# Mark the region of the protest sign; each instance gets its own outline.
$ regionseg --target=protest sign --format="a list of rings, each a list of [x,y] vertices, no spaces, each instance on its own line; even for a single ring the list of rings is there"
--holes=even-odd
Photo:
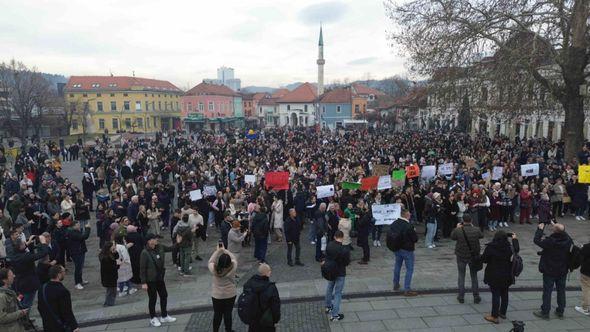
[[[191,202],[192,201],[196,201],[202,199],[202,193],[200,189],[198,189],[189,192]]]
[[[405,180],[406,174],[405,170],[396,170],[392,172],[392,186],[395,187],[403,187],[405,183]]]
[[[389,175],[379,176],[377,188],[379,190],[384,190],[392,188],[392,183],[391,178]]]
[[[590,183],[590,165],[579,165],[578,167],[578,171],[579,179],[578,178],[579,183]]]
[[[438,168],[438,174],[441,175],[452,175],[453,173],[453,163],[448,163],[444,164],[440,164]]]
[[[266,189],[283,190],[289,190],[289,172],[266,172],[265,175],[265,185]]]
[[[539,164],[537,163],[533,164],[529,164],[521,165],[521,175],[524,177],[532,176],[536,176],[539,175]]]
[[[406,170],[406,175],[408,179],[414,178],[419,176],[420,174],[420,170],[418,165],[412,164],[414,165],[407,166],[405,172]]]
[[[497,166],[495,166],[492,171],[492,180],[496,181],[501,179],[503,174],[503,167]]]
[[[378,205],[376,204],[372,205],[372,213],[375,220],[375,225],[389,225],[401,216],[401,204],[397,203],[394,204],[386,204]]]
[[[486,172],[482,174],[482,179],[484,180],[488,180],[490,177],[490,173],[488,172]]]
[[[256,176],[254,175],[245,175],[245,183],[249,183],[253,185],[255,185],[256,181]]]
[[[217,191],[216,187],[214,186],[204,186],[203,191],[204,196],[208,197],[209,196],[215,196]]]
[[[425,166],[422,168],[422,172],[421,177],[424,178],[431,178],[435,177],[436,173],[436,166],[432,165],[427,165],[429,166]]]
[[[318,186],[317,189],[317,199],[325,198],[334,196],[335,192],[334,187],[334,185],[325,185],[323,186]]]
[[[375,176],[371,177],[361,179],[361,187],[360,189],[364,191],[367,191],[378,188],[377,187],[379,177]]]
[[[380,165],[375,165],[373,166],[372,175],[375,176],[381,176],[388,175],[388,172],[389,166],[387,165],[378,164]]]
[[[361,184],[360,183],[350,182],[342,182],[341,184],[341,188],[343,189],[347,189],[352,190],[361,188]]]

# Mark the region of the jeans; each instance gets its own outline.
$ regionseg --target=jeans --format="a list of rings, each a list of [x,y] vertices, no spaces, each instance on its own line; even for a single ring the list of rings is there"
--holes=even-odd
[[[425,243],[426,247],[433,245],[434,239],[436,232],[436,223],[427,223],[426,225],[427,233],[426,231]]]
[[[372,227],[372,240],[375,241],[380,241],[381,236],[382,232],[383,225],[376,225]]]
[[[490,288],[492,295],[492,304],[491,317],[498,318],[500,314],[505,316],[506,314],[508,303],[508,287],[503,288],[491,287]]]
[[[583,274],[581,274],[581,278],[580,282],[582,291],[582,307],[586,310],[590,310],[590,276],[587,276]]]
[[[393,253],[395,256],[395,261],[393,275],[393,282],[394,286],[399,285],[401,269],[403,263],[405,262],[406,271],[404,283],[404,290],[407,291],[411,290],[411,283],[414,267],[414,252],[401,249]]]
[[[164,281],[160,279],[160,281],[151,282],[147,282],[147,290],[149,299],[148,302],[148,306],[150,315],[150,319],[156,317],[155,308],[156,301],[158,296],[160,297],[160,301],[161,317],[165,317],[168,315],[167,310],[167,297],[168,295]]]
[[[315,259],[316,261],[320,261],[323,257],[321,249],[321,240],[323,236],[321,236],[318,234],[316,234],[316,238],[315,241],[316,241],[315,245],[316,249],[315,254]]]
[[[458,276],[458,280],[459,298],[463,299],[465,292],[465,283],[466,267],[469,265],[469,269],[471,280],[471,287],[474,297],[479,295],[478,283],[477,272],[473,269],[471,264],[468,263],[471,261],[469,260],[465,260],[461,258],[457,257]]]
[[[74,272],[74,276],[75,284],[82,284],[83,282],[82,275],[85,257],[85,255],[84,254],[80,254],[78,255],[74,255],[73,254],[72,259],[74,263],[74,267],[75,271]]]
[[[123,282],[118,282],[118,288],[119,292],[123,293],[124,291],[129,292],[130,288],[131,290],[131,285],[130,281],[125,281]],[[126,290],[125,291],[125,286],[128,289]]]
[[[214,312],[213,325],[213,331],[218,332],[221,324],[222,319],[224,321],[225,331],[230,332],[232,331],[232,313],[235,300],[236,296],[230,298],[224,299],[220,299],[212,298],[213,308]]]
[[[553,290],[554,284],[557,291],[557,305],[556,312],[563,313],[566,305],[566,296],[565,291],[567,274],[559,277],[553,277],[543,273],[543,303],[541,307],[541,311],[545,314],[549,314],[551,307],[551,295]]]
[[[254,256],[257,260],[264,262],[265,260],[268,243],[267,241],[267,237],[263,237],[265,238],[256,238],[254,239],[255,243]]]
[[[188,247],[180,247],[179,254],[179,259],[182,273],[186,274],[190,273],[191,259],[191,250],[192,250],[191,246],[186,246]]]
[[[581,217],[583,216],[586,209],[585,206],[581,206],[583,207],[577,207],[575,211],[576,218],[577,217]]]
[[[300,249],[301,249],[299,239],[295,241],[289,242],[287,245],[287,259],[288,263],[292,263],[292,253],[293,245],[295,248],[295,262],[300,262]]]
[[[339,314],[340,306],[345,279],[346,277],[342,276],[337,278],[333,281],[328,281],[327,290],[326,288],[325,304],[326,308],[332,308],[331,313],[332,317],[337,317]]]
[[[34,300],[36,296],[37,291],[33,291],[31,292],[23,293],[23,297],[21,301],[20,302],[20,307],[24,309],[32,307]]]
[[[107,287],[106,289],[105,300],[103,305],[106,306],[114,306],[115,304],[116,297],[117,293],[117,288],[115,287]]]
[[[313,223],[313,220],[310,220],[308,236],[308,241],[311,242],[315,241],[316,236],[316,232],[315,223]]]

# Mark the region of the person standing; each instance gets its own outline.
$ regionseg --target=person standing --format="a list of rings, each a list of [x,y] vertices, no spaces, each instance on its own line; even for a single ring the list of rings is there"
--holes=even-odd
[[[147,290],[149,299],[148,305],[150,316],[150,325],[154,327],[159,327],[162,323],[175,322],[176,318],[169,316],[167,312],[167,299],[168,295],[164,279],[165,273],[165,253],[173,251],[171,247],[158,244],[158,236],[154,234],[149,234],[146,238],[147,242],[146,246],[142,252],[140,258],[140,276],[142,283],[142,289]],[[156,318],[155,306],[158,295],[160,299],[161,318]]]
[[[66,243],[67,249],[71,256],[74,263],[74,270],[75,288],[81,291],[88,282],[84,281],[82,277],[85,258],[85,256],[87,249],[85,241],[89,238],[91,228],[90,224],[87,224],[82,233],[80,223],[76,221],[73,225],[72,228],[67,231],[66,236]]]
[[[316,236],[315,241],[315,261],[320,262],[323,256],[322,253],[322,247],[321,243],[322,241],[322,237],[327,235],[328,231],[328,218],[326,214],[327,204],[322,202],[319,206],[318,210],[315,212],[314,219],[315,232]],[[350,224],[348,224],[349,229],[350,231]],[[347,243],[350,244],[350,239]]]
[[[280,242],[283,240],[283,233],[284,233],[283,229],[284,225],[283,216],[283,202],[279,196],[275,195],[273,197],[273,202],[271,207],[272,211],[272,228],[274,232],[275,236],[275,241]]]
[[[519,195],[520,199],[520,211],[519,220],[520,224],[525,224],[523,223],[532,224],[530,218],[532,207],[532,203],[533,199],[532,194],[529,190],[529,185],[523,185],[521,191]]]
[[[480,241],[483,237],[483,234],[479,228],[473,226],[469,215],[465,215],[463,218],[463,223],[458,224],[451,234],[451,239],[456,241],[455,250],[458,272],[458,286],[459,292],[457,299],[459,303],[464,303],[466,266],[469,266],[474,302],[477,304],[481,302],[481,298],[479,295],[477,271],[472,263],[472,257],[480,255]]]
[[[340,313],[340,306],[346,274],[346,268],[350,262],[350,251],[348,247],[343,245],[344,234],[339,229],[334,236],[334,241],[328,242],[326,250],[326,260],[330,260],[336,263],[337,270],[336,277],[333,281],[328,281],[325,298],[326,313],[330,315],[330,321],[339,321],[343,319],[344,315]]]
[[[241,229],[241,222],[235,219],[232,223],[232,228],[228,234],[228,249],[235,257],[238,264],[241,260],[239,259],[242,248],[242,242],[245,238],[248,233],[247,229],[242,234]]]
[[[581,306],[575,306],[576,311],[587,316],[590,316],[590,243],[586,243],[582,248],[580,253],[581,257],[581,264],[580,268],[581,278],[580,282],[582,290],[582,302]]]
[[[563,319],[564,310],[566,305],[566,294],[565,292],[568,269],[569,253],[573,242],[569,235],[565,232],[565,226],[562,224],[553,224],[552,234],[548,236],[544,236],[545,223],[539,223],[534,238],[534,243],[538,246],[542,248],[539,264],[539,271],[543,276],[543,303],[540,311],[533,312],[534,315],[540,318],[548,320],[550,318],[549,313],[551,309],[551,294],[555,285],[557,293],[557,306],[555,313],[558,318]]]
[[[0,268],[0,275],[0,330],[8,332],[24,332],[25,328],[22,319],[28,315],[29,308],[23,309],[19,308],[17,295],[11,288],[15,277],[14,273],[8,268]]]
[[[35,261],[39,260],[47,256],[49,252],[45,237],[41,235],[39,238],[40,245],[35,247],[32,239],[25,243],[21,238],[17,238],[14,244],[14,253],[11,258],[10,263],[14,270],[14,273],[16,277],[13,287],[15,291],[23,295],[20,305],[24,308],[30,308],[33,304],[35,294],[38,290],[40,286],[40,281],[38,275],[36,274]]]
[[[400,278],[402,265],[405,263],[406,270],[404,282],[404,296],[418,296],[417,292],[411,290],[411,283],[413,274],[415,257],[414,254],[415,244],[418,240],[418,238],[414,228],[409,222],[411,215],[408,209],[402,208],[399,218],[390,225],[390,232],[397,234],[400,238],[400,249],[395,251],[395,262],[393,274],[393,287],[394,291],[398,291],[400,288]]]
[[[120,262],[119,257],[115,243],[112,241],[107,241],[102,248],[101,252],[99,253],[101,284],[106,290],[105,300],[103,306],[105,307],[110,306],[114,306],[117,294],[117,285],[118,271]]]
[[[292,250],[295,246],[295,265],[304,266],[300,260],[300,234],[302,229],[302,225],[300,221],[297,217],[297,211],[292,207],[289,211],[289,215],[285,221],[284,230],[285,228],[285,239],[287,243],[287,262],[289,266],[294,266],[292,258]]]
[[[260,204],[255,204],[255,212],[253,218],[251,227],[255,242],[254,256],[258,261],[261,264],[265,262],[267,248],[268,244],[269,224],[268,218],[263,207],[260,206]]]
[[[357,221],[357,245],[362,248],[363,252],[363,257],[357,264],[366,265],[370,260],[370,255],[369,236],[371,232],[371,226],[373,217],[371,211],[367,207],[364,201],[360,200],[357,206],[359,213]]]
[[[214,313],[213,324],[213,331],[218,332],[223,319],[226,332],[232,332],[232,312],[236,297],[236,288],[235,273],[237,269],[237,261],[234,255],[229,251],[224,248],[221,242],[208,261],[208,268],[212,276],[212,291],[211,293]]]
[[[49,270],[50,281],[43,285],[38,295],[38,310],[42,318],[43,326],[44,331],[66,331],[79,332],[80,330],[72,309],[71,295],[67,288],[62,283],[66,274],[64,266],[59,265],[54,265]]]
[[[244,289],[252,289],[254,293],[258,294],[259,298],[261,318],[256,320],[249,325],[248,332],[272,332],[276,331],[275,325],[279,322],[281,317],[280,298],[275,283],[269,281],[272,271],[269,265],[263,262],[258,268],[258,273],[250,278],[243,286]]]
[[[489,285],[492,295],[492,307],[491,314],[484,316],[484,320],[497,324],[499,323],[499,318],[506,319],[506,315],[508,304],[508,289],[515,281],[512,271],[512,259],[513,253],[519,253],[519,244],[516,235],[507,233],[500,229],[494,234],[494,238],[485,248],[481,258],[486,265],[484,276],[484,283]],[[508,240],[509,236],[512,238],[512,248]]]

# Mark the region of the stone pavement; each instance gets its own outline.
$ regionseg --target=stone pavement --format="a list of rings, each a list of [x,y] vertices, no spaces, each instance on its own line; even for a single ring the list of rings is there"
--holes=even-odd
[[[103,308],[104,290],[100,285],[99,267],[97,256],[97,239],[93,230],[88,246],[84,276],[90,283],[83,291],[73,289],[72,265],[64,283],[71,290],[76,316],[80,322],[100,322],[123,316],[129,319],[145,317],[147,313],[147,295],[142,290],[131,296],[117,299],[117,305],[110,308]],[[272,281],[276,281],[282,300],[305,298],[313,303],[323,296],[326,282],[321,276],[319,266],[313,259],[314,248],[306,241],[307,229],[302,236],[302,260],[306,267],[290,267],[286,265],[286,245],[282,243],[274,243],[269,246],[267,260],[273,269]],[[218,234],[215,230],[210,230],[208,243],[201,245],[204,251],[201,255],[206,261],[192,263],[194,276],[180,277],[168,257],[167,262],[167,275],[166,279],[169,296],[169,310],[174,310],[211,307],[210,290],[211,278],[206,266],[207,259],[216,246]],[[457,288],[456,281],[457,276],[453,241],[441,241],[436,249],[426,249],[423,245],[423,238],[421,235],[416,252],[416,261],[412,288],[422,291],[452,291]],[[392,273],[393,255],[384,247],[377,248],[371,247],[371,262],[367,265],[357,265],[362,253],[355,245],[353,261],[348,269],[345,294],[363,297],[392,295]],[[541,276],[537,269],[538,257],[536,253],[539,249],[531,242],[536,225],[515,225],[510,229],[518,234],[525,268],[514,287],[531,288],[539,288],[542,284]],[[587,243],[590,239],[590,222],[581,223],[570,217],[565,219],[566,229],[578,243]],[[252,256],[253,248],[246,248],[241,255],[239,288],[255,271],[256,265]],[[65,163],[63,173],[77,184],[80,180],[80,171],[78,162]],[[579,286],[579,272],[575,271],[568,282],[568,286]],[[479,273],[481,287],[487,289],[483,283],[483,275]],[[487,232],[485,242],[491,238],[492,234]]]

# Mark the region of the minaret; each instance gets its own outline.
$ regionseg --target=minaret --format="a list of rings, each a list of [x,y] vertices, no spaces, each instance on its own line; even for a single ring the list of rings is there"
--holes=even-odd
[[[324,66],[325,62],[323,52],[323,37],[322,28],[320,24],[320,31],[318,47],[318,60],[317,58],[318,72],[317,89],[318,97],[322,95],[324,92]]]

